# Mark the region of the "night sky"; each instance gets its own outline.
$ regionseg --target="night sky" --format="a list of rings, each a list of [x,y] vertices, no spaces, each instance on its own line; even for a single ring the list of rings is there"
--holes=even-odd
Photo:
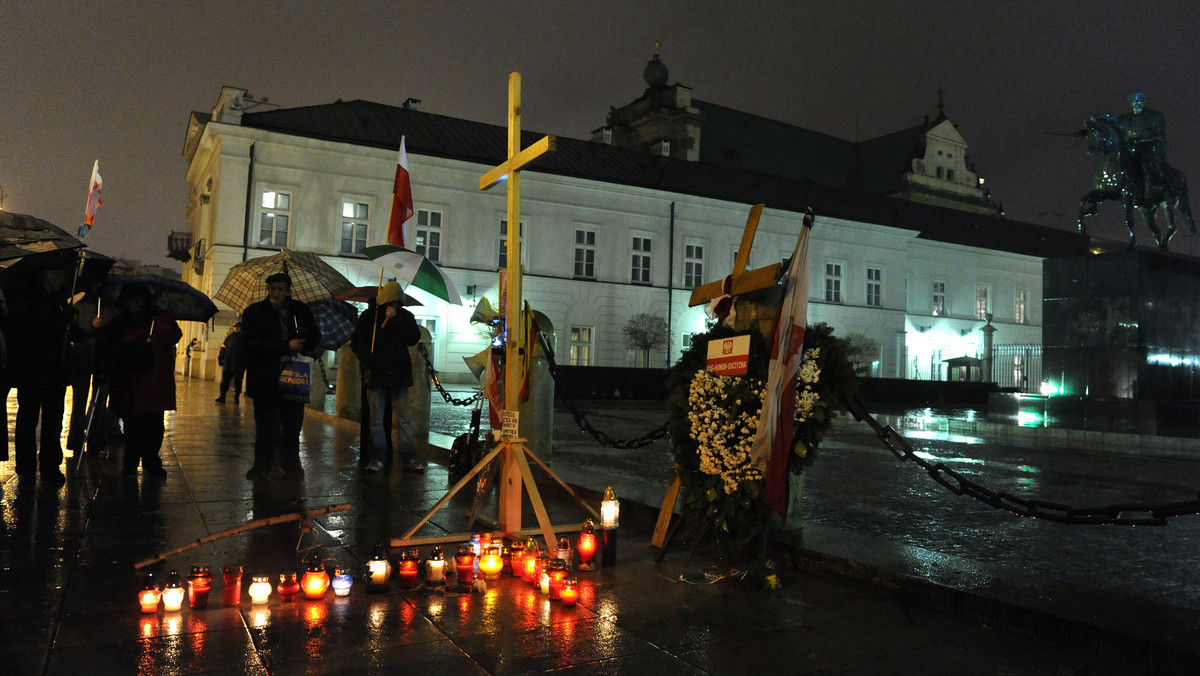
[[[398,106],[409,97],[421,99],[423,111],[504,125],[508,72],[522,72],[525,130],[583,139],[603,124],[609,107],[624,105],[643,93],[642,69],[659,41],[671,80],[693,88],[693,97],[848,139],[865,139],[915,125],[937,114],[940,88],[947,113],[970,145],[969,156],[1011,218],[1073,229],[1079,197],[1090,189],[1094,165],[1081,140],[1045,134],[1077,130],[1091,113],[1126,113],[1125,95],[1135,87],[1147,91],[1147,105],[1166,115],[1168,161],[1200,183],[1200,112],[1197,78],[1200,2],[1043,2],[972,1],[891,3],[859,0],[768,2],[543,2],[238,1],[78,3],[7,0],[0,11],[0,181],[4,209],[44,217],[74,232],[82,217],[92,160],[100,159],[104,198],[89,245],[102,253],[166,265],[166,234],[183,229],[187,190],[182,149],[189,112],[212,109],[222,85],[240,86],[285,108],[359,98]],[[1111,202],[1093,228],[1104,237],[1125,237]],[[1174,250],[1200,253],[1200,238],[1176,237]],[[420,203],[419,175],[413,197]]]

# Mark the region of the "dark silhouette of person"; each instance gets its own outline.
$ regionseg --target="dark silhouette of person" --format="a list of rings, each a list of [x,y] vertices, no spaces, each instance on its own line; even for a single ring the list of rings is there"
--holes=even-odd
[[[17,413],[14,434],[17,474],[21,479],[32,479],[38,471],[44,481],[63,483],[66,479],[59,468],[63,460],[63,452],[60,444],[67,374],[64,361],[68,323],[71,315],[65,303],[63,270],[48,269],[35,272],[26,288],[12,298],[9,325],[9,362],[11,383],[17,390]]]
[[[245,338],[242,332],[242,322],[236,322],[224,339],[218,353],[218,363],[222,368],[219,396],[214,400],[218,403],[225,403],[227,394],[231,386],[234,393],[234,403],[239,403],[246,369],[246,357]]]
[[[303,353],[311,356],[320,350],[321,334],[307,305],[290,298],[291,277],[285,272],[271,275],[266,279],[268,298],[247,307],[241,318],[248,358],[246,376],[246,393],[253,401],[255,425],[254,461],[245,478],[253,480],[268,478],[277,452],[281,468],[289,475],[298,476],[303,474],[299,453],[299,437],[303,422],[305,403],[286,399],[279,390],[279,379],[282,368],[282,358]]]

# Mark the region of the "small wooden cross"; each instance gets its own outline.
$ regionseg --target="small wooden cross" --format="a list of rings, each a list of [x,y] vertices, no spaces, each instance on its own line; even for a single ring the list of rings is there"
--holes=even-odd
[[[746,224],[731,274],[724,279],[711,282],[693,288],[688,306],[696,306],[723,295],[736,296],[757,290],[768,288],[776,284],[781,263],[776,263],[746,272],[745,269],[764,205],[760,203],[752,207]]]

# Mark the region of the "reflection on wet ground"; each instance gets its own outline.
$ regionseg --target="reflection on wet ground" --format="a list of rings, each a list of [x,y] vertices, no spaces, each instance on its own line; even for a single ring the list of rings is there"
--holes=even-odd
[[[358,425],[316,413],[309,415],[302,440],[303,478],[288,477],[276,470],[267,481],[246,481],[253,427],[250,403],[213,405],[214,383],[180,382],[180,411],[170,417],[165,479],[119,477],[119,443],[89,456],[63,487],[22,483],[13,475],[12,462],[0,463],[0,649],[11,673],[374,673],[404,668],[449,673],[524,673],[567,669],[603,673],[1090,673],[1170,673],[1157,663],[1142,671],[1075,643],[1004,632],[925,609],[918,603],[860,582],[783,568],[785,588],[769,594],[729,583],[702,584],[704,571],[728,572],[730,563],[674,549],[658,564],[648,542],[672,462],[666,441],[636,450],[610,451],[591,442],[564,413],[556,415],[552,468],[592,501],[606,483],[617,486],[623,502],[617,566],[579,574],[581,596],[572,610],[512,576],[486,583],[484,591],[433,587],[400,588],[394,575],[381,594],[367,593],[362,571],[375,545],[401,535],[443,498],[454,480],[446,470],[444,449],[423,447],[430,469],[420,476],[394,469],[370,476],[359,469]],[[1123,569],[1118,602],[1147,611],[1171,607],[1175,641],[1195,638],[1195,586],[1185,573],[1161,579],[1157,558],[1177,555],[1185,541],[1163,539],[1163,528],[1137,531],[1138,543],[1112,529],[1069,534],[944,496],[932,481],[902,466],[854,427],[839,427],[807,481],[806,546],[957,588],[1053,605],[1086,601],[1100,570]],[[1061,465],[1035,453],[987,448],[987,457],[972,454],[976,447],[937,443],[921,451],[961,462],[961,470],[988,474],[1011,490],[1051,488],[1063,480],[1089,497],[1105,496],[1113,481],[1141,496],[1163,489],[1162,472],[1188,472],[1190,464],[1133,469],[1080,453]],[[244,566],[243,588],[253,576],[266,575],[273,585],[314,557],[328,569],[347,568],[358,576],[349,596],[284,602],[274,593],[265,605],[222,606],[221,566]],[[162,579],[195,563],[210,564],[215,578],[208,608],[140,614],[135,597],[148,571]],[[351,510],[315,517],[308,531],[298,522],[262,527],[199,545],[138,571],[134,564],[250,521],[295,512],[300,499],[309,507],[350,504]],[[638,436],[664,421],[662,410],[640,405],[631,409],[598,405],[590,421],[617,439]],[[434,537],[463,532],[471,499],[468,491],[449,500],[416,534]],[[558,488],[541,489],[553,523],[578,523],[582,510]],[[436,405],[431,429],[450,437],[464,427],[470,411]],[[537,522],[527,504],[523,523]],[[482,511],[494,515],[494,495]]]

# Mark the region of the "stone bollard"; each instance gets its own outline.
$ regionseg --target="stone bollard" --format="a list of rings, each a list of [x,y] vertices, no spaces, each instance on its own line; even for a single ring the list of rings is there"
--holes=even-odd
[[[351,420],[360,420],[362,413],[361,376],[360,363],[348,344],[338,349],[338,365],[335,412],[337,416]]]

